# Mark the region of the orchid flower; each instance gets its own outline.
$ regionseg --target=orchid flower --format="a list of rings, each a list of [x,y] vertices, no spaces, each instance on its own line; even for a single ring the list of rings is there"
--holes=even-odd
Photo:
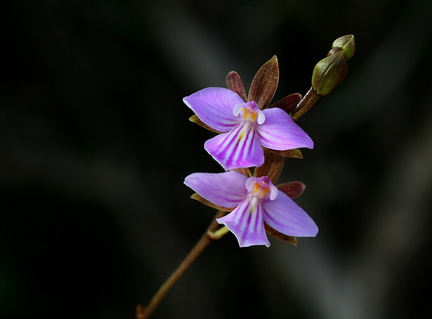
[[[303,147],[313,148],[313,141],[294,121],[286,111],[277,107],[266,108],[270,102],[276,90],[279,75],[277,58],[275,56],[259,70],[252,83],[248,98],[246,98],[243,85],[237,73],[231,72],[227,78],[229,89],[217,87],[211,87],[203,89],[183,99],[184,103],[195,113],[198,119],[193,121],[220,134],[204,143],[204,149],[226,170],[256,166],[261,166],[265,161],[263,148],[279,151],[291,150]]]
[[[286,236],[305,237],[315,237],[319,229],[310,216],[282,191],[277,188],[268,176],[256,177],[248,177],[236,171],[230,171],[216,174],[208,173],[194,173],[185,178],[185,184],[214,206],[226,211],[231,211],[228,215],[218,218],[217,222],[226,226],[236,237],[241,248],[256,245],[271,246],[266,234],[266,229],[269,228],[271,233],[280,233]]]

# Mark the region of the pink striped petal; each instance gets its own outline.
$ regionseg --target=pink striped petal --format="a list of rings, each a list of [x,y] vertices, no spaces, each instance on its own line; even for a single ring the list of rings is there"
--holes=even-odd
[[[226,88],[210,87],[201,90],[187,97],[183,98],[184,103],[198,116],[200,120],[214,129],[221,132],[226,132],[232,129],[240,121],[233,113],[234,106],[238,104],[245,103],[241,97],[236,93]]]
[[[277,150],[286,150],[304,147],[309,148],[313,148],[313,141],[294,121],[286,112],[278,108],[271,108],[263,110],[266,121],[261,125],[257,127],[257,131],[261,145],[267,148]]]
[[[234,210],[226,216],[217,219],[217,222],[226,226],[237,238],[240,247],[246,247],[254,245],[264,245],[268,247],[270,246],[265,230],[263,220],[263,210],[261,204],[255,205],[253,202],[254,198],[252,197],[244,201]]]
[[[246,198],[247,192],[245,184],[248,177],[236,171],[230,171],[228,172],[212,174],[214,173],[195,173],[186,177],[184,183],[204,198],[217,205],[229,208],[233,208],[237,206]]]
[[[218,135],[215,137],[205,142],[204,147],[211,156],[226,170],[256,166],[261,166],[264,162],[264,153],[262,148],[259,143],[255,129],[247,128],[251,124],[248,122],[243,122],[235,127],[231,132]]]
[[[318,227],[308,214],[283,192],[280,192],[275,200],[266,201],[263,205],[264,209],[264,221],[271,227],[279,232],[289,236],[300,237],[315,237],[318,232]]]

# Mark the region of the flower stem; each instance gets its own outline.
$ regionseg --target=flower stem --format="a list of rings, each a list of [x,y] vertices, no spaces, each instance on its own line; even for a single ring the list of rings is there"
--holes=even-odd
[[[294,109],[293,114],[292,116],[294,120],[297,120],[303,115],[320,99],[321,95],[317,94],[317,92],[311,87],[304,97],[303,98],[298,104],[296,108]]]
[[[226,214],[226,212],[218,211],[215,217],[210,224],[206,231],[201,237],[192,249],[175,270],[160,287],[146,307],[138,304],[136,311],[136,319],[145,319],[150,318],[162,300],[174,285],[181,277],[197,258],[206,247],[212,242],[220,238],[227,233],[222,230],[218,234],[216,230],[219,224],[217,223],[216,219]],[[214,236],[215,231],[219,236]]]
[[[223,236],[229,232],[229,229],[225,226],[224,226],[214,231],[208,231],[208,235],[211,239],[216,240],[220,239]]]

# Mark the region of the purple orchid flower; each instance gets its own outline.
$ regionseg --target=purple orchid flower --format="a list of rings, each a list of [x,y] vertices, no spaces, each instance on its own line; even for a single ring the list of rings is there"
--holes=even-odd
[[[308,214],[283,192],[276,188],[268,177],[248,177],[236,171],[230,171],[216,174],[208,173],[195,173],[186,177],[184,183],[205,199],[214,204],[225,208],[231,211],[228,215],[217,219],[218,223],[225,225],[236,237],[241,248],[255,245],[261,245],[270,246],[265,229],[266,224],[276,231],[288,236],[303,237],[315,237],[318,231],[318,227]]]
[[[200,120],[214,130],[223,133],[205,142],[204,149],[226,170],[256,166],[261,166],[264,162],[264,153],[262,147],[274,150],[289,150],[302,147],[313,148],[313,141],[294,121],[284,110],[274,107],[261,110],[255,101],[245,101],[235,92],[225,88],[211,87],[199,91],[183,99],[184,103],[197,115]]]

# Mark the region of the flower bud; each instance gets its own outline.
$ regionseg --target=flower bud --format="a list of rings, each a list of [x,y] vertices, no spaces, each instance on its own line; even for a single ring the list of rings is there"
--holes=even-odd
[[[343,49],[339,48],[335,48],[330,54],[331,54],[317,63],[314,68],[312,78],[312,87],[319,95],[324,96],[328,94],[338,86],[344,79],[346,75],[348,70],[346,58]]]
[[[347,35],[340,37],[333,42],[332,47],[333,48],[341,48],[343,51],[345,55],[346,60],[348,60],[354,55],[355,51],[355,40],[354,35]]]

